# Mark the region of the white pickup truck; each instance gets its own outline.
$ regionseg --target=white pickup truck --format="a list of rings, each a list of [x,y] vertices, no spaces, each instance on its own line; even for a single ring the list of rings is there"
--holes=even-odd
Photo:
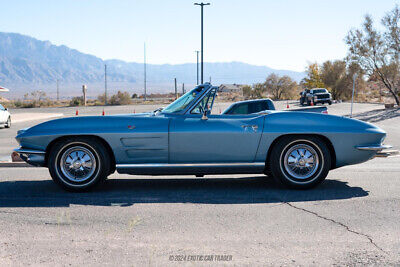
[[[330,105],[332,104],[332,97],[328,90],[324,88],[314,88],[312,89],[307,89],[300,93],[300,105],[307,105],[307,106],[311,105],[311,103],[315,104],[320,103],[322,104],[327,103]]]

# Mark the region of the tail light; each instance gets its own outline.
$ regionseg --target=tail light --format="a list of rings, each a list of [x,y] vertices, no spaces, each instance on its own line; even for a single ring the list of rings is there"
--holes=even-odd
[[[328,111],[326,110],[325,110],[320,113],[327,114],[328,114]]]

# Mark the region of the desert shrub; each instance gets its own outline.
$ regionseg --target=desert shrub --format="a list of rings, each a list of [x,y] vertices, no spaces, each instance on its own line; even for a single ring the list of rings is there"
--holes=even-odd
[[[31,94],[27,93],[25,94],[23,99],[21,101],[21,99],[10,101],[7,103],[8,107],[19,108],[32,108],[43,107],[54,106],[55,102],[46,97],[46,93],[40,90],[39,90],[29,93]]]
[[[98,105],[104,105],[105,103],[105,95],[104,93],[100,95],[99,95],[97,99],[96,104],[96,106],[98,102]]]
[[[80,106],[84,104],[83,97],[73,97],[70,102],[69,105],[70,106]]]
[[[130,95],[128,92],[124,92],[118,91],[116,95],[111,96],[109,103],[112,105],[128,105],[132,103],[132,100]]]

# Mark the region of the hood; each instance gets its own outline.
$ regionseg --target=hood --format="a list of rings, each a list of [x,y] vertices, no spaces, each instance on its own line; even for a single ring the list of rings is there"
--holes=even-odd
[[[32,134],[49,135],[62,132],[66,134],[69,133],[77,133],[84,132],[86,133],[97,132],[101,129],[107,129],[111,131],[120,128],[122,124],[124,126],[138,120],[141,121],[145,120],[146,121],[159,118],[161,116],[153,116],[153,113],[140,113],[136,114],[125,114],[117,115],[95,116],[80,116],[61,118],[47,121],[28,128],[22,129],[17,133],[17,138]]]

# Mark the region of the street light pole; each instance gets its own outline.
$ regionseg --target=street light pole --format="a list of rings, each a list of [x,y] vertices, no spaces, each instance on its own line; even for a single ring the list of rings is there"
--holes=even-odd
[[[203,3],[194,3],[194,5],[199,5],[201,8],[201,84],[203,84],[203,53],[204,55],[203,48],[203,7],[207,5],[210,5],[210,3],[205,3],[201,2]]]
[[[355,88],[355,84],[357,76],[358,76],[357,73],[354,73],[353,78],[353,86],[352,95],[351,110],[350,118],[352,117],[353,109],[354,96]]]
[[[199,51],[197,50],[195,51],[197,56],[196,67],[197,81],[197,85],[199,85]]]

